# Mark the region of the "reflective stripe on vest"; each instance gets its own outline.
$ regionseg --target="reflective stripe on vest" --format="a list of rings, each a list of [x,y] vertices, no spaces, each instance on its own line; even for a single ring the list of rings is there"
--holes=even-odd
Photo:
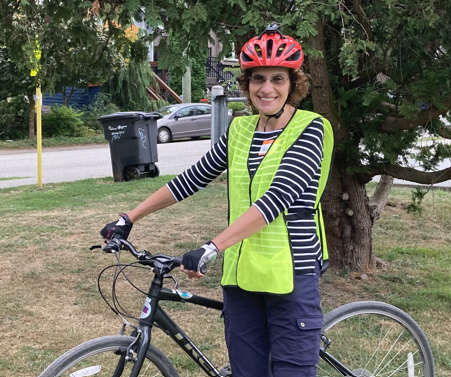
[[[254,133],[259,117],[253,116],[235,118],[230,127],[228,138],[228,170],[229,224],[233,223],[240,216],[258,199],[266,193],[270,186],[286,151],[297,141],[304,130],[315,119],[320,118],[319,114],[298,110],[290,122],[273,142],[257,169],[251,180],[248,167],[248,160]],[[223,276],[221,282],[223,286],[238,286],[246,291],[286,294],[292,292],[294,285],[294,267],[290,241],[284,213],[280,215],[262,230],[226,250],[224,256]],[[333,147],[333,131],[331,141],[325,131],[324,155],[319,186],[324,190],[325,182],[328,178]],[[324,128],[328,127],[332,130],[329,122],[323,118]],[[322,190],[318,195],[316,207]]]

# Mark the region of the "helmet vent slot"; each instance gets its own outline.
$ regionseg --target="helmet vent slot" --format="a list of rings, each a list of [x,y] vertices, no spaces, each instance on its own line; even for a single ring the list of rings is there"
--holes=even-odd
[[[270,59],[272,55],[273,45],[273,39],[269,39],[267,42],[267,58]]]
[[[241,58],[242,60],[247,62],[251,62],[253,61],[252,58],[243,52],[241,54]]]
[[[255,44],[254,47],[258,57],[261,58],[262,58],[262,50],[259,44]]]
[[[301,53],[300,51],[296,51],[296,52],[285,60],[290,61],[298,61],[301,57]]]
[[[286,48],[286,44],[281,44],[283,45],[279,46],[278,51],[277,49],[276,57],[280,57],[280,56],[285,49]]]

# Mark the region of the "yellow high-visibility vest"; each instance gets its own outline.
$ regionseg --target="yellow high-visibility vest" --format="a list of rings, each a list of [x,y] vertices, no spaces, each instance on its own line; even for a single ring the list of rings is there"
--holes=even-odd
[[[249,153],[259,116],[241,117],[235,118],[230,127],[228,137],[228,184],[229,206],[229,225],[236,221],[250,206],[268,190],[278,169],[282,159],[289,148],[295,143],[306,128],[314,119],[321,118],[318,114],[306,111],[297,110],[294,116],[272,144],[261,162],[253,178],[249,176],[248,163]],[[224,256],[223,274],[221,282],[222,286],[238,286],[246,291],[280,294],[287,294],[292,292],[294,287],[294,267],[290,241],[285,219],[286,212],[280,215],[262,230],[226,250]],[[324,126],[323,159],[321,165],[321,175],[317,195],[315,221],[317,225],[317,232],[322,244],[323,260],[327,259],[327,248],[325,240],[324,227],[320,213],[319,201],[327,182],[331,166],[334,145],[333,130],[330,124],[326,119],[322,118]]]

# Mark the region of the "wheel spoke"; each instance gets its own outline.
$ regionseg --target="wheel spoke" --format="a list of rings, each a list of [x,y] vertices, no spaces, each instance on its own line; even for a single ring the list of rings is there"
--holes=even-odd
[[[393,306],[377,302],[360,302],[345,305],[325,315],[323,333],[331,342],[330,346],[327,351],[336,359],[358,377],[433,377],[433,360],[429,345],[423,333],[416,323],[405,313]],[[321,360],[318,366],[318,377],[337,377],[341,375],[336,368]]]

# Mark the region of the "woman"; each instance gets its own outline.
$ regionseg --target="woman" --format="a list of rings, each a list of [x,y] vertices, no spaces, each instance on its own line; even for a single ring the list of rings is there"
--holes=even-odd
[[[276,377],[315,376],[319,352],[322,317],[319,294],[319,278],[323,254],[314,215],[329,172],[333,143],[328,122],[317,114],[298,110],[299,103],[308,93],[308,80],[300,70],[303,60],[302,48],[299,43],[279,32],[277,26],[272,24],[259,36],[251,39],[242,49],[240,60],[241,67],[240,86],[258,115],[234,119],[227,132],[200,161],[170,182],[118,221],[106,225],[101,234],[106,240],[117,234],[126,238],[135,222],[147,215],[184,199],[205,187],[227,168],[229,195],[229,226],[223,232],[200,248],[184,254],[181,270],[193,278],[201,278],[200,267],[215,258],[218,252],[225,251],[223,272],[225,333],[234,377],[269,376],[269,354],[271,358],[272,373]]]

